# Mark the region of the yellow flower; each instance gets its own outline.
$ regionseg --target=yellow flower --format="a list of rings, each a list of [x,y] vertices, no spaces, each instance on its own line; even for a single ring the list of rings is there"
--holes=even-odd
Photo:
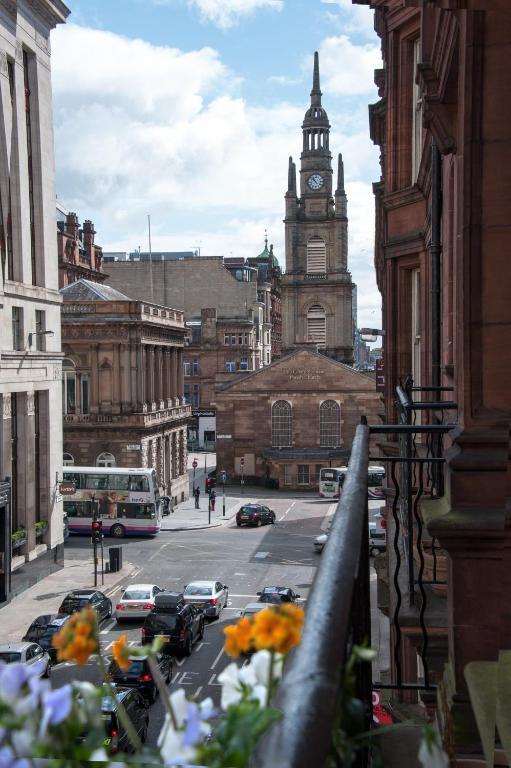
[[[97,617],[94,609],[90,606],[86,606],[81,612],[73,614],[58,633],[52,639],[52,646],[57,649],[57,661],[75,661],[80,665],[85,665],[92,654],[97,653],[99,649]]]
[[[299,643],[304,619],[303,609],[293,604],[286,604],[278,606],[271,606],[258,613],[251,619],[244,617],[236,624],[227,627],[223,630],[226,637],[224,648],[225,652],[230,656],[237,657],[242,653],[253,650],[261,650],[265,649],[283,654],[287,654],[291,649]]]
[[[126,634],[122,634],[113,644],[112,649],[112,655],[115,662],[121,670],[127,670],[131,663],[130,653],[131,653],[130,649],[127,644],[127,638]]]
[[[237,657],[242,653],[250,650],[252,642],[252,622],[247,617],[243,617],[237,624],[229,626],[224,629],[224,633],[226,636],[224,647],[225,652],[232,657]]]

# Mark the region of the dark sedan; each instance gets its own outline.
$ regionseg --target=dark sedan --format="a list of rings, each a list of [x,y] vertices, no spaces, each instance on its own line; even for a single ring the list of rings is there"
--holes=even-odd
[[[268,586],[261,591],[256,593],[258,594],[260,603],[279,604],[296,602],[301,596],[288,587],[276,586]]]
[[[136,688],[142,695],[144,699],[151,703],[155,701],[158,691],[147,659],[138,657],[132,660],[128,670],[121,670],[114,661],[110,662],[108,678],[117,685],[124,687]],[[173,670],[172,658],[168,655],[159,653],[156,657],[157,663],[161,674],[167,684],[171,681]]]
[[[81,589],[70,592],[64,599],[58,611],[59,615],[72,614],[83,609],[87,605],[91,605],[96,611],[98,615],[98,621],[100,622],[112,616],[112,604],[109,598],[100,591],[92,589]]]
[[[245,525],[250,525],[259,527],[264,524],[274,524],[276,519],[275,513],[272,510],[265,506],[260,504],[248,504],[243,506],[242,506],[236,515],[236,523],[238,527]]]
[[[60,631],[62,627],[69,619],[70,615],[48,614],[37,617],[32,623],[22,639],[25,641],[36,643],[48,653],[53,663],[56,659],[56,650],[52,645],[53,636]]]

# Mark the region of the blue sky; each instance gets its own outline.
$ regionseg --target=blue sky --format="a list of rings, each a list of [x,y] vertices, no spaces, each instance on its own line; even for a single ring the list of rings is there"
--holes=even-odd
[[[378,154],[368,138],[367,104],[378,100],[372,73],[379,64],[379,46],[369,8],[351,6],[350,0],[75,0],[67,0],[71,11],[67,25],[57,28],[52,37],[57,189],[62,204],[95,222],[98,242],[107,250],[147,249],[147,214],[151,213],[153,249],[186,250],[200,245],[203,255],[253,255],[261,251],[265,227],[283,265],[283,216],[289,154],[299,161],[302,118],[310,97],[313,52],[319,49],[324,103],[332,123],[331,151],[343,151],[349,203],[350,268],[359,287],[359,325],[379,324],[379,300],[372,267],[374,209],[370,184],[379,177]]]

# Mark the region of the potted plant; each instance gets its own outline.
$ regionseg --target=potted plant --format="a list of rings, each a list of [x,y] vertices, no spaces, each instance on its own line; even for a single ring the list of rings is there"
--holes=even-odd
[[[24,545],[27,541],[27,532],[25,528],[20,528],[13,532],[11,537],[12,541],[12,548],[16,549]]]
[[[43,520],[35,522],[36,539],[41,539],[48,527],[48,525],[47,521]]]

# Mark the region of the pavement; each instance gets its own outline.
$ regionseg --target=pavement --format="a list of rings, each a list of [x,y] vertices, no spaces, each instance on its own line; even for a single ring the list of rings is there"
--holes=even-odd
[[[57,613],[64,596],[69,592],[75,589],[94,587],[94,576],[92,558],[86,559],[66,559],[62,569],[47,576],[33,586],[25,590],[0,609],[0,642],[19,641],[27,630],[31,622],[39,615]],[[121,570],[115,573],[104,573],[104,584],[101,583],[101,574],[98,574],[98,584],[97,588],[108,596],[115,591],[117,586],[121,581],[134,578],[140,569],[131,563],[126,563]]]
[[[248,495],[248,491],[243,497],[228,496],[226,493],[225,502],[225,517],[223,513],[223,498],[220,491],[216,497],[215,510],[208,514],[208,496],[202,492],[199,502],[199,509],[195,509],[195,499],[191,498],[177,505],[173,512],[163,518],[161,531],[172,531],[195,530],[229,525],[242,505],[254,501],[258,497],[255,493]]]

